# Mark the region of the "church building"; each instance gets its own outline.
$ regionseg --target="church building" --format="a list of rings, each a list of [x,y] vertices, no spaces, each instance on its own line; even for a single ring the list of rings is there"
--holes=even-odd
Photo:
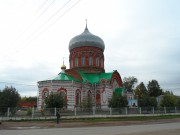
[[[41,108],[45,107],[44,99],[51,93],[56,94],[61,94],[67,102],[67,109],[72,109],[75,107],[81,107],[81,105],[89,100],[92,104],[92,106],[106,108],[108,107],[108,102],[112,97],[113,93],[116,92],[123,94],[123,89],[122,80],[120,75],[116,69],[111,72],[105,72],[104,62],[105,58],[104,54],[105,46],[104,41],[99,37],[90,33],[86,25],[84,32],[72,38],[69,43],[69,53],[70,51],[69,60],[69,69],[67,69],[63,61],[63,65],[61,67],[61,71],[56,77],[46,80],[38,81],[39,95],[38,103],[38,107]]]

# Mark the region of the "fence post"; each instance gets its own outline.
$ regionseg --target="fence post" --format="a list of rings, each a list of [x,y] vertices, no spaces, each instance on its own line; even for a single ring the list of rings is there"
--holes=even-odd
[[[110,115],[112,115],[112,108],[108,108],[110,109]]]
[[[164,107],[164,112],[166,115],[166,107]]]
[[[34,116],[34,107],[31,108],[32,112],[32,120]]]
[[[76,116],[77,115],[76,112],[76,107],[74,107],[74,115]]]
[[[152,107],[153,111],[153,115],[154,113],[154,107]]]
[[[7,118],[9,121],[10,112],[10,108],[8,106],[7,113]]]
[[[125,114],[127,115],[128,114],[127,109],[127,107],[125,107]]]
[[[139,111],[141,115],[141,107],[139,107]]]
[[[95,115],[95,107],[93,105],[93,115]]]
[[[56,112],[57,110],[55,106],[54,111],[54,116],[56,116]]]

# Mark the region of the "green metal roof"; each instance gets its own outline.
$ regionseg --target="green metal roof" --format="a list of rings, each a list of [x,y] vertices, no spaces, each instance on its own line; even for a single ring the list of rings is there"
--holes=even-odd
[[[116,88],[115,90],[115,94],[118,95],[122,94],[123,92],[123,88]]]
[[[58,80],[71,81],[71,80],[81,82],[79,79],[74,78],[74,77],[69,75],[65,73],[59,73],[57,77],[52,80]]]
[[[77,82],[81,82],[81,80],[77,79],[72,76],[69,75],[65,73],[59,73],[54,79],[54,77],[43,81],[53,80],[62,81],[72,81],[72,80]]]
[[[87,83],[87,82],[92,84],[97,83],[97,84],[100,83],[101,80],[103,79],[107,80],[111,80],[113,72],[109,73],[86,73],[78,71],[78,72],[82,78],[84,80],[82,81],[72,76],[65,73],[59,73],[55,78],[53,77],[46,80],[42,80],[45,81],[55,80],[60,81],[70,81],[74,80],[72,81]]]

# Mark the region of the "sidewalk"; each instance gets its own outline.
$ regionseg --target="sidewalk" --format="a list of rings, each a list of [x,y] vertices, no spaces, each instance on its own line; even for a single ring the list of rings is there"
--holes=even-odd
[[[175,135],[179,135],[180,129],[180,122],[172,122],[174,123],[152,124],[142,124],[140,125],[138,124],[126,126],[111,126],[107,128],[106,126],[101,126],[103,127],[98,126],[92,127],[87,127],[69,128],[62,128],[64,127],[56,128],[37,129],[32,129],[28,130],[26,129],[16,130],[18,129],[12,130],[14,129],[8,130],[1,130],[0,133],[2,135],[33,135],[31,134],[38,135],[51,135],[49,134],[58,135],[71,135],[69,134],[78,135],[120,135],[125,135],[123,134],[132,135],[145,135],[143,134],[150,135],[154,134],[157,135],[170,135],[168,134]]]
[[[138,125],[158,124],[167,123],[180,122],[180,118],[175,118],[177,119],[165,119],[155,120],[151,120],[137,121],[139,120],[133,121],[99,121],[101,122],[93,121],[87,121],[89,122],[83,121],[77,121],[73,120],[65,121],[60,121],[60,124],[56,124],[56,120],[52,121],[26,121],[16,122],[8,121],[2,122],[1,126],[0,124],[0,129],[36,129],[53,128],[70,128],[87,127],[104,127],[121,126]]]

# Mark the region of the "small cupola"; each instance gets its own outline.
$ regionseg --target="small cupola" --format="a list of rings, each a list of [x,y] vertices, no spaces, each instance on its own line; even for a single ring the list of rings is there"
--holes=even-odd
[[[64,58],[63,61],[63,65],[61,67],[61,72],[64,73],[65,73],[66,67],[64,63]]]

